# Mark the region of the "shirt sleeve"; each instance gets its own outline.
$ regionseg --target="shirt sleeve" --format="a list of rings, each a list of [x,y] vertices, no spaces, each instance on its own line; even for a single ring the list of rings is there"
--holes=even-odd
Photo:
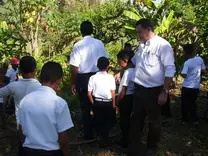
[[[173,62],[175,62],[173,49],[172,48],[170,44],[165,44],[167,45],[163,45],[161,48],[161,61],[164,67],[165,73],[165,77],[174,77],[176,70],[175,63]]]
[[[201,59],[202,62],[201,67],[203,71],[204,69],[205,71],[206,67],[202,58]]]
[[[102,54],[104,57],[109,58],[109,55],[108,55],[104,45],[101,40],[101,46]]]
[[[81,59],[80,55],[78,51],[78,47],[75,45],[71,54],[70,55],[70,59],[69,64],[75,66],[75,67],[79,67],[81,60]]]
[[[11,83],[6,86],[2,88],[0,88],[0,98],[2,98],[6,96],[13,95],[13,93],[12,88],[15,87],[11,85],[14,83]]]
[[[116,84],[115,79],[111,74],[111,90],[116,90]]]
[[[91,76],[88,83],[88,90],[90,93],[93,89],[93,77]]]
[[[187,74],[188,72],[188,62],[185,62],[183,68],[181,72],[181,74]]]
[[[63,107],[59,110],[61,111],[57,112],[57,129],[58,133],[64,132],[65,131],[73,127],[74,126],[72,121],[68,106],[66,102],[65,101],[61,101],[64,102],[64,106],[62,103]]]
[[[122,79],[123,79],[123,83],[122,86],[128,86],[129,80],[130,80],[129,75],[129,71],[128,70],[124,72]]]
[[[10,69],[8,69],[5,75],[7,77],[11,78],[11,74]]]

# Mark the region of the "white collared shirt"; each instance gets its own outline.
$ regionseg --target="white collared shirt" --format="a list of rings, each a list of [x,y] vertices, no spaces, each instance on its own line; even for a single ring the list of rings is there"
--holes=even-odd
[[[51,87],[42,86],[40,89],[24,97],[20,103],[19,114],[18,112],[20,124],[22,127],[23,133],[26,137],[23,147],[27,147],[32,149],[51,150],[59,150],[60,148],[58,141],[58,134],[67,130],[73,127],[73,124],[67,103],[61,97],[57,96],[55,91]]]
[[[144,44],[140,44],[138,51],[132,59],[132,62],[136,65],[135,69],[135,73],[134,82],[139,85],[141,85],[148,88],[160,86],[164,84],[164,81],[165,77],[174,77],[175,72],[174,55],[173,50],[169,42],[164,39],[163,38],[156,35],[152,39],[148,41]]]
[[[191,58],[189,59],[185,62],[182,70],[181,73],[187,75],[183,82],[183,85],[181,86],[188,88],[194,88],[196,89],[200,88],[201,74],[201,70],[207,69],[206,68],[204,62],[202,58],[197,56],[198,57]]]
[[[19,104],[23,97],[28,94],[40,88],[41,86],[41,85],[38,80],[32,78],[30,79],[19,79],[19,81],[15,81],[10,83],[6,86],[2,88],[0,88],[0,97],[11,96],[13,96],[14,97],[15,111],[17,123],[18,124],[18,115]]]
[[[5,76],[9,77],[10,78],[10,82],[12,82],[16,80],[18,72],[19,72],[17,68],[16,72],[12,67],[8,69]]]
[[[84,73],[97,72],[98,70],[97,65],[97,61],[100,57],[105,56],[103,57],[108,57],[104,45],[101,41],[90,36],[85,36],[83,39],[75,44],[72,52],[70,56],[70,61],[69,63],[74,66],[79,67],[79,73]]]
[[[123,85],[124,86],[127,87],[126,94],[126,95],[130,95],[134,93],[134,84],[133,80],[134,76],[134,68],[129,68],[125,70],[120,82],[118,94],[119,92],[119,95],[122,90]]]
[[[97,72],[96,74],[90,77],[88,85],[88,91],[92,92],[93,96],[97,98],[108,99],[112,99],[112,95],[111,92],[112,90],[116,90],[116,85],[115,80],[113,76],[114,75],[109,74],[106,72]]]

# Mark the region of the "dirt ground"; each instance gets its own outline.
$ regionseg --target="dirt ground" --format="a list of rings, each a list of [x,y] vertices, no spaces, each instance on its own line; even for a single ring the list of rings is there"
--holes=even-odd
[[[203,115],[204,111],[208,108],[208,101],[206,97],[206,93],[202,91],[197,101],[198,105],[198,113],[201,118],[199,125],[183,124],[180,120],[180,92],[177,88],[174,92],[174,99],[171,104],[171,110],[173,117],[167,123],[163,124],[162,130],[162,134],[158,152],[157,156],[208,156],[208,121],[203,119]],[[126,156],[125,151],[120,148],[116,143],[109,147],[105,149],[99,149],[96,140],[89,143],[85,143],[80,140],[79,134],[76,132],[80,132],[79,127],[76,123],[77,119],[77,115],[74,116],[75,120],[75,128],[70,131],[70,143],[69,147],[71,156]],[[15,131],[15,125],[12,119],[10,119],[10,126],[9,130],[5,131],[0,130],[0,156],[15,156],[17,151],[18,145],[18,139],[17,135]],[[118,124],[111,134],[115,137],[112,137],[113,142],[117,142],[119,139],[119,128]],[[146,135],[148,130],[147,126],[145,129],[143,141],[145,142]],[[78,142],[84,143],[80,145],[76,145],[77,141]]]

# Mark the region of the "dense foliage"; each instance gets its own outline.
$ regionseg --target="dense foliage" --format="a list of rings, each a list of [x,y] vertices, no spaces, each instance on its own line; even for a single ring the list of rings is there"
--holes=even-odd
[[[204,0],[164,0],[159,3],[154,2],[150,0],[135,0],[133,5],[127,2],[129,1],[119,0],[106,0],[98,1],[87,0],[83,1],[79,0],[63,0],[59,1],[55,0],[8,0],[0,2],[0,56],[1,62],[7,60],[13,56],[20,57],[27,54],[35,56],[38,61],[38,68],[40,69],[43,63],[48,60],[55,60],[61,62],[66,72],[65,83],[69,84],[70,80],[69,71],[66,63],[67,61],[67,55],[71,52],[73,44],[78,40],[81,39],[79,28],[80,23],[84,20],[91,20],[95,27],[94,36],[103,41],[111,58],[112,64],[116,65],[116,55],[127,41],[131,43],[137,47],[138,43],[136,38],[135,27],[135,22],[141,18],[146,17],[152,19],[155,25],[155,31],[170,42],[174,49],[178,72],[183,62],[182,51],[182,45],[189,43],[196,43],[198,54],[206,58],[207,54],[208,26],[208,3]],[[69,85],[65,85],[63,87],[67,90]]]

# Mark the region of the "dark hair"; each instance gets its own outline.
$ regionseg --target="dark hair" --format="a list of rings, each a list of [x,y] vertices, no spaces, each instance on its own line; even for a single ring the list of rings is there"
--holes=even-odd
[[[63,74],[63,70],[61,65],[59,63],[50,61],[46,63],[45,63],[42,68],[40,75],[40,80],[42,83],[46,83],[49,82],[54,83],[58,80],[62,78]]]
[[[154,31],[154,26],[150,19],[144,18],[140,19],[140,20],[136,22],[136,26],[141,25],[142,28],[145,29],[151,29],[149,30]]]
[[[97,62],[97,68],[98,66],[99,70],[104,70],[108,68],[106,67],[108,67],[110,63],[108,58],[104,57],[100,57]]]
[[[80,30],[83,36],[84,35],[91,35],[93,32],[93,27],[92,23],[88,21],[83,21],[85,22],[82,22],[80,26]]]
[[[25,56],[21,58],[20,63],[20,70],[21,72],[26,74],[29,73],[34,72],[36,68],[37,64],[36,60],[31,56]]]
[[[189,54],[192,55],[194,53],[195,49],[195,48],[194,44],[187,44],[183,46],[183,51],[184,49],[185,54]]]
[[[129,47],[131,47],[131,44],[129,43],[125,43],[124,48]]]
[[[131,51],[121,50],[117,55],[117,59],[120,60],[126,60],[127,58],[128,62],[131,62],[131,60],[134,55],[135,54]]]

